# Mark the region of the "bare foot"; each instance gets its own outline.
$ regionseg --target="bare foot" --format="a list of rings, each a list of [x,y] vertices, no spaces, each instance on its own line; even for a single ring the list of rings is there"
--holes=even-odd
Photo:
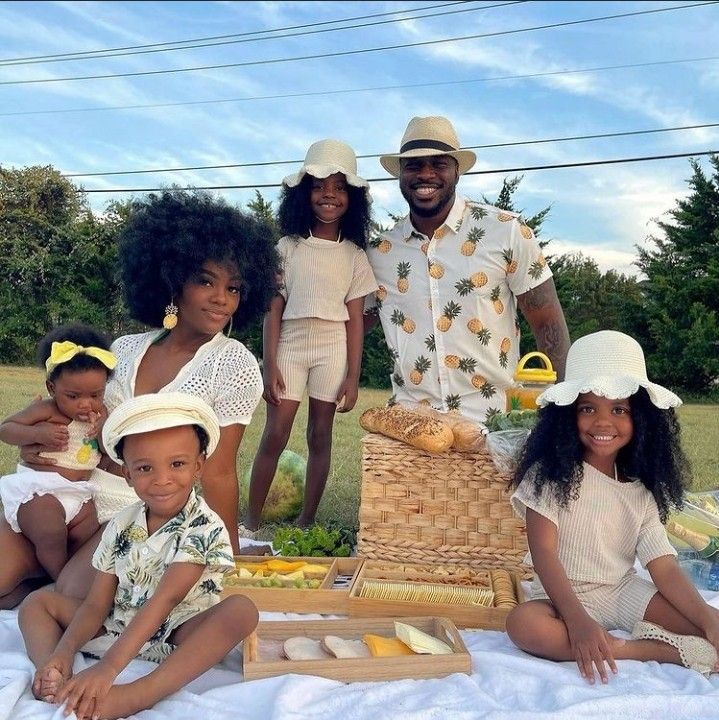
[[[109,690],[102,703],[102,708],[100,717],[104,720],[116,720],[133,715],[149,707],[152,703],[145,703],[140,692],[133,691],[136,689],[135,683],[131,683],[133,689],[129,691],[129,685],[115,685]]]
[[[53,703],[56,694],[64,683],[64,679],[60,671],[54,667],[49,667],[44,671],[40,677],[39,693],[39,699],[49,703]]]

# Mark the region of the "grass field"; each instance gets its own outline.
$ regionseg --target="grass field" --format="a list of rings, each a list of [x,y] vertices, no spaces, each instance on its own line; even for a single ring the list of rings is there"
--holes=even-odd
[[[332,466],[326,490],[317,516],[318,522],[337,524],[347,527],[356,527],[359,506],[361,437],[364,433],[356,420],[364,409],[385,403],[390,392],[383,390],[361,389],[358,404],[350,414],[336,416]],[[719,405],[684,405],[679,410],[684,446],[693,466],[695,491],[719,488],[719,473],[717,469],[717,445],[719,441]],[[40,370],[33,368],[0,366],[0,419],[24,406],[39,393],[44,394],[44,377]],[[241,478],[251,465],[264,426],[265,414],[264,402],[261,402],[243,440],[238,460],[238,473]],[[306,457],[305,433],[307,403],[303,403],[299,411],[288,447]],[[12,471],[18,456],[16,448],[0,444],[0,474]],[[263,535],[269,534],[271,528],[264,528]]]

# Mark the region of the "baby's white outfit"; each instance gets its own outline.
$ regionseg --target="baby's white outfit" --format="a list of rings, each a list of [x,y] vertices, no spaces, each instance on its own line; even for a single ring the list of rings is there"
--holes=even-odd
[[[652,583],[637,576],[634,567],[637,557],[643,567],[658,557],[676,554],[661,523],[656,502],[650,491],[638,480],[619,482],[584,462],[583,477],[578,498],[562,508],[552,493],[553,488],[544,485],[539,496],[535,495],[532,471],[526,475],[512,496],[511,503],[516,513],[525,520],[527,507],[550,520],[558,528],[558,557],[577,596],[591,617],[607,629],[621,629],[630,632],[637,621],[642,620],[650,600],[657,591]],[[532,586],[531,599],[549,599],[536,574]],[[532,566],[530,552],[524,561]]]
[[[278,246],[282,264],[283,282],[280,293],[285,300],[277,352],[277,364],[285,384],[284,398],[301,402],[306,388],[309,397],[333,403],[347,372],[346,322],[349,318],[346,303],[375,291],[377,284],[365,252],[351,241],[341,240],[336,242],[314,237],[287,236],[280,239]]]
[[[93,486],[87,481],[71,481],[55,471],[42,471],[18,465],[15,473],[0,478],[0,500],[2,501],[5,518],[15,532],[21,532],[17,519],[17,514],[19,507],[37,495],[52,494],[64,508],[66,524],[72,521],[83,505],[93,497]],[[91,428],[91,423],[74,420],[67,426],[69,435],[67,451],[41,452],[41,457],[52,458],[57,467],[88,471],[88,475],[97,466],[101,457],[96,440],[87,438],[87,434]]]

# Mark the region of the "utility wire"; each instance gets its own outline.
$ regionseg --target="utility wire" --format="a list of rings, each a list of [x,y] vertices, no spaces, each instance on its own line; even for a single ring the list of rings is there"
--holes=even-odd
[[[697,152],[623,158],[542,165],[504,168],[465,172],[463,176],[520,172],[581,167],[598,166],[614,164],[629,163],[702,156],[719,154],[719,150],[708,150]],[[281,183],[267,183],[265,184],[237,185],[187,186],[187,189],[206,190],[251,189],[281,188]],[[168,188],[164,187],[146,188],[82,189],[87,193],[132,193],[159,192]],[[397,181],[392,177],[383,177],[381,178],[368,178],[366,182],[373,183],[392,181]]]
[[[99,53],[108,53],[132,50],[138,50],[190,43],[218,40],[287,31],[338,23],[353,21],[426,10],[457,5],[465,4],[470,0],[463,0],[452,2],[381,13],[357,16],[341,19],[315,22],[278,28],[195,38],[157,43],[74,52],[1,59],[0,65],[9,64],[23,64],[30,61],[52,61],[56,59],[89,59]],[[168,48],[172,49],[183,49],[181,48]]]
[[[293,93],[209,100],[114,106],[26,111],[0,112],[0,117],[70,113],[114,111],[118,110],[147,109],[199,105],[243,102],[344,94],[385,90],[407,89],[419,87],[423,88],[454,85],[559,76],[622,69],[628,69],[719,60],[719,56],[702,57],[645,62],[533,73],[529,74],[500,76],[451,81],[442,81],[331,90],[312,91]]]
[[[410,43],[310,55],[254,61],[250,61],[183,68],[111,74],[23,80],[0,81],[0,85],[15,85],[38,84],[84,80],[90,80],[170,74],[206,70],[265,65],[307,60],[331,58],[409,48],[414,48],[482,38],[495,37],[541,30],[560,28],[614,19],[661,13],[676,10],[683,10],[716,4],[719,0],[709,0],[704,2],[595,17],[509,30]]]
[[[0,61],[0,67],[6,67],[54,62],[76,61],[129,56],[219,46],[289,38],[363,28],[421,19],[466,13],[510,5],[518,4],[529,0],[515,0],[511,2],[499,3],[492,5],[438,12],[393,19],[359,23],[338,27],[299,31],[260,37],[245,37],[237,39],[212,42],[204,42],[176,47],[116,52],[79,57],[60,57],[44,60]],[[254,35],[257,33],[243,33],[243,35]],[[280,32],[278,31],[258,31],[262,32]]]
[[[592,139],[633,136],[678,131],[702,129],[719,127],[719,122],[702,124],[639,130],[538,139],[468,146],[461,148],[474,150],[482,149],[521,146]],[[93,172],[62,174],[67,178],[144,174],[204,170],[273,166],[303,163],[303,159],[291,160],[270,161],[181,167],[147,169],[141,170]],[[376,158],[387,153],[376,153],[372,154],[358,154],[357,159],[367,159]]]

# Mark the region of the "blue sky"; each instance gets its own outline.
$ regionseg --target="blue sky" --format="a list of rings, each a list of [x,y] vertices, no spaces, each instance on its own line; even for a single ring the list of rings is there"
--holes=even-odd
[[[7,168],[50,164],[64,173],[92,173],[264,162],[263,166],[72,178],[86,189],[156,188],[171,183],[200,186],[277,184],[299,165],[276,162],[302,159],[309,144],[326,136],[347,141],[361,156],[395,152],[411,116],[445,114],[453,120],[463,146],[521,143],[536,140],[719,123],[719,5],[672,2],[542,2],[503,3],[485,2],[2,2],[0,8],[0,68],[0,163]],[[635,273],[636,248],[656,229],[653,222],[685,195],[691,170],[687,158],[525,172],[516,199],[528,215],[552,204],[542,235],[552,240],[549,253],[584,252],[603,268]],[[480,148],[475,171],[719,150],[719,127],[627,136]],[[263,40],[113,57],[9,64],[7,60],[240,34],[246,40],[264,30]],[[394,180],[371,183],[376,219],[386,224],[406,208]],[[495,197],[507,172],[464,176],[459,189],[469,197]],[[359,173],[368,178],[388,178],[375,157],[360,159]],[[129,194],[91,193],[92,207],[100,213],[110,199],[128,198]],[[255,195],[250,189],[216,191],[241,206]],[[578,20],[674,7],[680,9],[583,23]],[[150,75],[56,81],[61,78],[143,72]],[[412,44],[416,46],[319,58],[306,57]],[[343,24],[381,23],[341,30],[332,21],[377,15]],[[155,72],[236,63],[233,67],[171,73]],[[636,67],[566,74],[570,70],[644,64]],[[266,31],[305,25],[312,33]],[[276,206],[277,188],[260,189]],[[528,28],[571,22],[576,24],[533,30]],[[432,42],[482,34],[486,37]]]

